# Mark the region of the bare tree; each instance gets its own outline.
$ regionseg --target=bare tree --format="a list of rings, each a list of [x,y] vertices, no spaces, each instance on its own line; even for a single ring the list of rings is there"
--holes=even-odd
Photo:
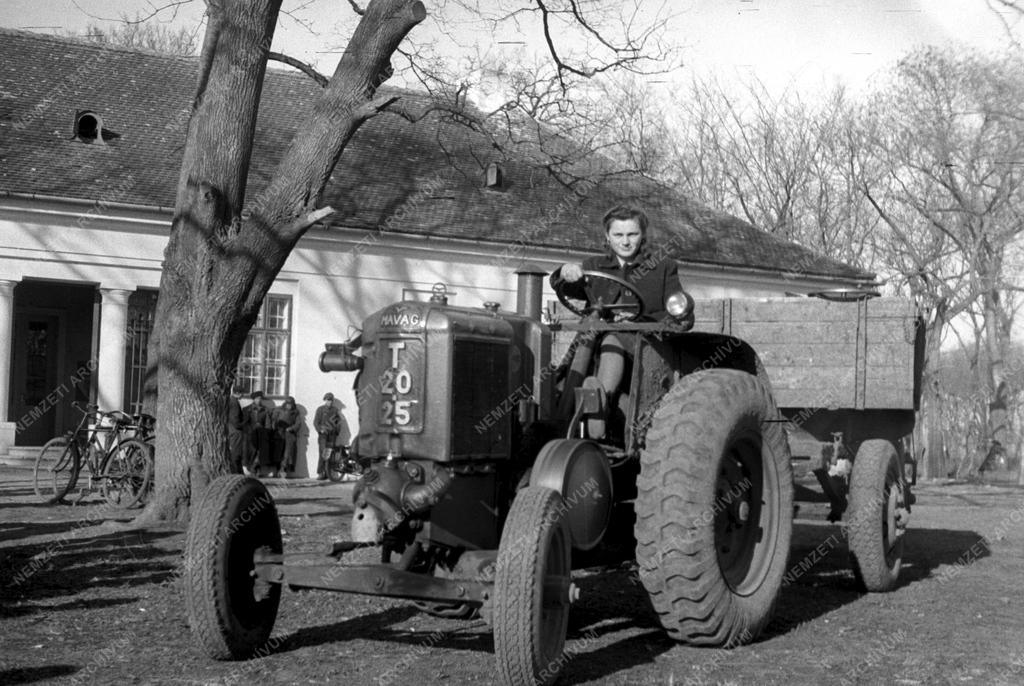
[[[1005,32],[1010,41],[1018,48],[1022,47],[1020,40],[1015,32],[1024,14],[1024,3],[1020,0],[986,0],[989,7],[996,15],[1002,23]]]
[[[1009,444],[1008,399],[1005,365],[1015,307],[1012,295],[1020,286],[1006,268],[1007,250],[1024,230],[1024,174],[1019,161],[1024,158],[1024,113],[1020,105],[1024,84],[1019,57],[989,58],[974,54],[954,54],[930,48],[915,52],[900,62],[891,81],[864,110],[866,155],[873,159],[882,177],[862,176],[863,190],[889,228],[889,262],[933,314],[933,341],[937,341],[945,323],[977,303],[982,316],[986,363],[979,367],[979,379],[988,390],[987,443],[973,465],[978,466],[989,450],[1002,450]]]
[[[153,21],[139,13],[133,18],[123,15],[121,21],[103,26],[94,22],[88,25],[83,35],[86,39],[100,44],[147,50],[164,54],[187,56],[195,55],[199,47],[199,32],[197,28],[183,27],[173,29],[166,25]]]
[[[1006,256],[1020,230],[1021,171],[1021,83],[1019,58],[957,57],[935,50],[912,54],[895,69],[892,79],[862,106],[849,101],[841,88],[822,99],[807,102],[791,92],[776,98],[754,81],[738,93],[713,80],[695,80],[673,108],[678,122],[664,144],[674,162],[666,170],[685,193],[744,217],[761,228],[883,275],[889,291],[912,294],[926,321],[924,437],[929,457],[941,457],[941,446],[955,431],[942,419],[943,403],[952,396],[937,373],[940,347],[952,319],[977,313],[984,349],[974,356],[991,393],[985,414],[987,445],[996,449],[1006,444],[1008,392],[1002,367],[1020,285],[1012,282]],[[946,474],[945,466],[935,461],[932,472]],[[987,449],[973,458],[975,468],[985,456]]]
[[[359,16],[356,28],[312,112],[289,145],[268,186],[255,198],[246,197],[246,182],[263,79],[281,0],[225,0],[210,4],[192,114],[189,122],[173,220],[164,260],[150,359],[158,371],[157,494],[138,521],[184,520],[190,501],[211,479],[227,471],[225,424],[226,398],[238,356],[263,299],[291,250],[309,227],[333,213],[321,200],[326,184],[352,136],[364,122],[388,109],[402,109],[395,95],[379,95],[378,87],[393,74],[392,62],[408,34],[427,17],[427,6],[415,0],[372,0],[364,5],[350,3]],[[616,41],[603,34],[604,12],[617,12],[618,3],[535,0],[520,3],[488,3],[488,13],[505,4],[511,7],[488,21],[537,20],[554,66],[550,81],[557,88],[542,90],[556,107],[555,91],[566,94],[576,80],[614,68],[638,68],[646,58],[643,47],[627,29]],[[555,27],[573,26],[602,45],[606,59],[582,61],[558,50]],[[468,3],[440,3],[482,15],[484,10]],[[409,69],[421,68],[420,55],[410,54]]]
[[[772,96],[760,82],[750,82],[737,93],[713,80],[694,80],[688,90],[676,99],[673,109],[679,124],[671,137],[674,161],[673,178],[683,192],[744,217],[756,226],[781,237],[866,268],[872,267],[871,238],[880,222],[853,181],[851,167],[857,143],[851,107],[841,87],[816,102],[805,102],[796,92]]]

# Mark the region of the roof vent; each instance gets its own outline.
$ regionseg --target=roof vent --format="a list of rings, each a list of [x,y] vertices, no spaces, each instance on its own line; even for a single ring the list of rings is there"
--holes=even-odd
[[[85,143],[104,143],[103,126],[102,118],[96,113],[90,110],[81,110],[76,112],[74,129],[75,139],[79,140]]]
[[[495,190],[501,190],[503,186],[503,171],[500,165],[496,162],[492,162],[486,167],[485,184],[487,188]]]

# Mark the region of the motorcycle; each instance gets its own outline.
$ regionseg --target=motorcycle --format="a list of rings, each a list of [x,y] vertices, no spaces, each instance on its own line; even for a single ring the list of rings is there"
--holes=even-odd
[[[352,479],[358,479],[363,473],[364,469],[357,459],[350,457],[348,446],[335,446],[332,449],[327,462],[327,476],[333,482],[339,482]]]

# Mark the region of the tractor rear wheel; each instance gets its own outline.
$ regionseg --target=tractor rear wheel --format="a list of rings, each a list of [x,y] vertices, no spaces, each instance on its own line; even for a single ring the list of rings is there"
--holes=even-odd
[[[530,485],[517,493],[502,532],[496,565],[493,605],[494,642],[500,682],[509,686],[542,685],[553,683],[561,671],[570,603],[571,559],[570,532],[564,516],[563,500],[555,490]]]
[[[254,554],[260,550],[280,554],[283,549],[278,515],[271,495],[260,481],[239,475],[225,475],[212,482],[191,514],[185,550],[184,586],[189,621],[197,646],[213,659],[246,659],[269,649],[268,643],[280,602],[281,584],[258,581],[254,576]]]
[[[663,626],[674,639],[700,645],[733,646],[752,641],[770,620],[781,586],[791,539],[793,489],[788,445],[769,391],[757,377],[737,370],[713,369],[681,378],[665,396],[656,411],[642,456],[636,503],[637,520],[635,528],[639,574]]]
[[[849,549],[853,558],[853,569],[859,585],[866,591],[881,592],[892,590],[896,584],[901,567],[906,514],[905,489],[899,458],[893,444],[884,439],[873,439],[862,442],[855,456],[850,486],[850,515],[846,526],[849,534]]]

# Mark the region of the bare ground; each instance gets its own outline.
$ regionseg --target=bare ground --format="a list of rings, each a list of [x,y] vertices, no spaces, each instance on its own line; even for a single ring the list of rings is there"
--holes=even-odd
[[[856,590],[841,529],[822,521],[819,506],[805,506],[797,523],[789,579],[768,632],[753,644],[729,650],[699,649],[674,644],[664,636],[629,566],[581,573],[582,599],[573,607],[562,684],[941,684],[1024,685],[1024,490],[1007,486],[932,484],[918,486],[901,585],[890,594],[866,595]],[[314,591],[285,592],[275,629],[264,656],[245,662],[213,662],[191,644],[178,572],[184,536],[180,530],[119,531],[110,523],[123,518],[92,495],[76,505],[46,506],[35,501],[28,470],[3,467],[0,471],[0,684],[45,683],[176,684],[490,684],[494,677],[492,637],[483,621],[440,620],[422,614],[406,602]],[[285,551],[320,550],[346,530],[351,487],[306,481],[270,481],[285,529]]]

